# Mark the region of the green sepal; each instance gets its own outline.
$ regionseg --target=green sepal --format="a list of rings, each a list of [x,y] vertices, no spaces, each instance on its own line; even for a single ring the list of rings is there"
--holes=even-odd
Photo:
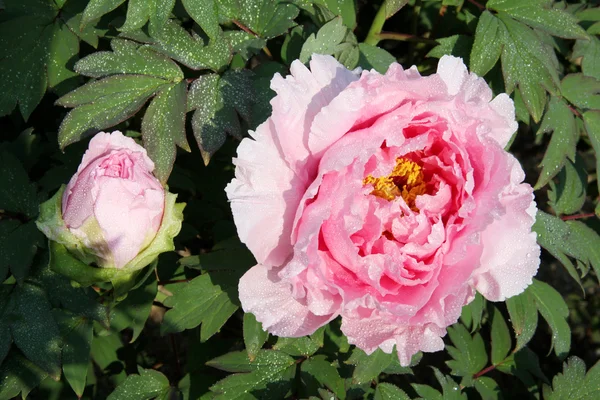
[[[49,242],[50,258],[49,265],[52,270],[67,277],[72,281],[76,282],[79,286],[86,287],[99,282],[109,282],[119,270],[114,268],[102,268],[89,265],[83,262],[72,253],[64,244],[51,240]]]
[[[87,264],[99,261],[96,256],[90,255],[81,241],[73,234],[72,234],[62,218],[62,200],[66,185],[62,185],[53,197],[40,205],[40,212],[36,224],[39,230],[46,235],[46,237],[52,241],[58,242],[75,254],[79,260]]]

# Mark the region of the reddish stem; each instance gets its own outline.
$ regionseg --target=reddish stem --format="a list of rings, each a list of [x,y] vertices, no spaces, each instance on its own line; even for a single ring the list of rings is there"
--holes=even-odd
[[[582,116],[580,112],[573,107],[569,105],[570,106],[568,106],[570,110],[575,116],[580,117]]]
[[[248,33],[254,36],[258,36],[257,34],[247,27],[242,24],[238,21],[236,20],[232,20],[233,23],[241,29],[247,33]]]
[[[567,216],[563,216],[560,218],[564,221],[569,220],[575,220],[579,219],[588,218],[596,216],[596,215],[593,211],[592,213],[588,213],[578,214]]]
[[[477,0],[466,0],[470,3],[474,5],[482,11],[485,10],[485,6],[484,6],[476,1]]]
[[[485,374],[495,369],[496,367],[496,365],[490,365],[477,373],[473,375],[473,379],[476,379]]]

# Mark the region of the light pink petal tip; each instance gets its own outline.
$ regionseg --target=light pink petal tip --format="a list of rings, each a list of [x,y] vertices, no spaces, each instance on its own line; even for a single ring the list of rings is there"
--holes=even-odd
[[[507,211],[503,216],[496,220],[482,233],[483,253],[481,259],[481,267],[473,273],[473,286],[487,299],[493,301],[503,301],[508,298],[523,292],[532,282],[532,278],[536,275],[540,262],[540,248],[536,240],[536,233],[531,231],[537,209],[530,190],[506,200]]]
[[[259,264],[252,268],[239,280],[239,297],[244,311],[254,314],[257,320],[261,322],[264,329],[275,335],[285,337],[298,337],[311,334],[317,329],[330,321],[336,315],[324,316],[318,316],[310,312],[307,306],[293,298],[291,294],[291,284],[279,280],[274,270],[269,271],[265,266]]]
[[[123,135],[120,131],[115,131],[111,133],[102,132],[97,133],[90,141],[88,148],[83,157],[78,172],[85,168],[88,164],[100,156],[105,155],[111,151],[127,149],[126,150],[141,154],[146,168],[151,173],[154,169],[154,164],[150,158],[147,155],[145,148],[137,144],[134,139]]]

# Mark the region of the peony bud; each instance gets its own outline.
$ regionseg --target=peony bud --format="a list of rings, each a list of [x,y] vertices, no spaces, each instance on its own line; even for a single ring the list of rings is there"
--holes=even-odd
[[[120,276],[125,272],[136,271],[151,263],[161,252],[174,250],[172,238],[177,235],[181,226],[183,204],[175,204],[176,195],[167,192],[153,174],[154,164],[147,155],[146,150],[132,139],[124,136],[120,131],[109,133],[99,132],[90,142],[76,173],[67,186],[62,188],[54,197],[43,204],[37,224],[39,229],[50,239],[63,245],[80,260],[88,264],[94,261],[99,267],[115,269]]]

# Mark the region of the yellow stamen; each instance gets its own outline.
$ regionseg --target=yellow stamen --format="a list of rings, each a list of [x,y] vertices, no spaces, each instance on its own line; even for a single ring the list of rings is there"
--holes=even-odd
[[[393,170],[389,175],[376,178],[370,175],[363,180],[364,185],[373,185],[373,191],[369,194],[391,201],[400,196],[404,199],[407,205],[414,211],[418,212],[419,210],[415,205],[415,200],[418,195],[423,195],[426,191],[426,184],[424,181],[424,176],[421,166],[411,160],[404,158],[397,158],[396,165]]]

